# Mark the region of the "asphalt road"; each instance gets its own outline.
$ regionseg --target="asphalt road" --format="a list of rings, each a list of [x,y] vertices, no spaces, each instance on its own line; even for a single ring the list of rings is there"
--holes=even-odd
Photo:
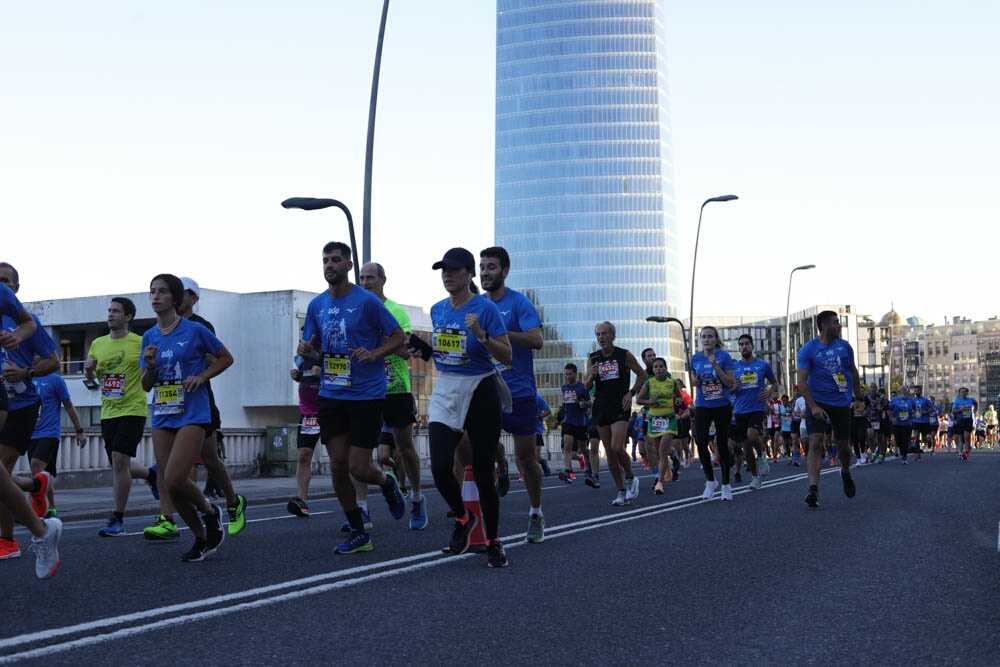
[[[827,469],[820,484],[820,509],[806,507],[804,469],[774,465],[761,491],[739,486],[733,503],[700,501],[701,469],[687,468],[662,497],[649,494],[650,473],[642,473],[643,494],[630,507],[611,508],[613,490],[606,472],[599,491],[547,477],[542,501],[548,525],[544,544],[523,544],[528,500],[518,484],[502,502],[501,531],[512,565],[504,570],[487,569],[485,555],[443,556],[450,530],[439,495],[429,492],[430,527],[417,533],[390,519],[380,496],[372,494],[374,552],[335,557],[341,513],[335,499],[317,500],[310,520],[287,516],[283,505],[253,506],[245,533],[227,540],[215,558],[199,564],[179,561],[191,538],[185,530],[179,543],[149,543],[138,534],[102,540],[94,534],[103,521],[67,521],[62,546],[63,564],[53,580],[35,580],[32,555],[0,563],[0,591],[7,611],[0,637],[0,664],[64,665],[197,663],[228,664],[473,664],[894,665],[1000,665],[997,480],[1000,454],[976,453],[967,463],[941,453],[904,467],[897,460],[856,469],[857,498],[844,498],[838,472]]]

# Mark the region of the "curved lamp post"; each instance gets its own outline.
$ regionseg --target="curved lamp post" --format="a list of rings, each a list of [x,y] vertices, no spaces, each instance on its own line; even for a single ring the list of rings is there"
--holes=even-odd
[[[360,283],[359,276],[359,271],[360,265],[358,261],[358,254],[352,217],[348,207],[338,200],[328,198],[294,197],[285,200],[280,204],[287,209],[295,208],[305,210],[316,210],[334,207],[341,209],[346,215],[348,223],[353,258],[355,281],[356,285]]]
[[[795,267],[790,273],[786,303],[785,334],[784,344],[785,346],[784,363],[785,392],[792,398],[790,379],[790,370],[792,355],[792,348],[789,337],[790,297],[792,278],[795,272],[802,270],[809,270],[815,268],[814,264]]]
[[[701,223],[704,209],[707,204],[715,202],[726,202],[738,199],[738,196],[731,194],[706,199],[701,206],[698,223],[692,270],[691,290],[689,314],[690,334],[691,340],[690,349],[695,349],[694,333],[695,329],[694,322],[694,313],[693,309],[695,284],[695,276]]]

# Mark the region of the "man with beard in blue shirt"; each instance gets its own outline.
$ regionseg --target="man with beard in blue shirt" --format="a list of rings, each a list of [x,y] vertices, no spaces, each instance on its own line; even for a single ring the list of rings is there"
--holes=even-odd
[[[750,488],[755,490],[761,487],[761,475],[766,473],[766,456],[762,456],[759,471],[757,457],[764,450],[761,435],[765,413],[767,409],[766,400],[775,394],[777,389],[777,380],[772,368],[768,362],[754,356],[754,345],[752,337],[748,334],[743,334],[737,339],[741,357],[735,361],[733,370],[736,386],[733,392],[736,423],[734,435],[737,449],[742,448],[752,476]],[[770,385],[765,387],[765,381]]]

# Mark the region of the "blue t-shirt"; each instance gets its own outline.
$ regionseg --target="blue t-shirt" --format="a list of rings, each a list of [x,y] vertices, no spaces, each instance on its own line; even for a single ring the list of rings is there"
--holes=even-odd
[[[740,414],[767,411],[766,398],[758,398],[758,394],[765,388],[765,380],[776,384],[776,378],[771,366],[767,361],[755,357],[748,364],[741,358],[735,360],[733,368],[736,382],[736,388],[734,392],[734,414]]]
[[[533,349],[512,343],[512,359],[509,367],[495,362],[509,388],[512,398],[522,398],[535,395],[537,391],[533,367]],[[533,304],[520,292],[507,288],[502,298],[493,302],[499,310],[505,326],[508,332],[524,332],[543,325]]]
[[[915,397],[912,399],[914,404],[914,412],[912,422],[918,424],[930,424],[930,412],[933,412],[934,408],[929,399],[929,398],[923,396],[918,398]]]
[[[40,402],[40,408],[32,439],[51,438],[61,438],[61,423],[60,416],[62,403],[70,399],[68,389],[64,379],[59,375],[55,373],[34,379]]]
[[[171,332],[164,336],[156,325],[144,333],[142,340],[142,350],[151,345],[157,346],[156,371],[152,397],[152,428],[178,428],[191,424],[211,424],[210,402],[207,382],[194,392],[186,392],[181,384],[185,378],[202,373],[206,369],[205,354],[217,355],[223,344],[209,329],[198,323],[182,318]],[[140,368],[146,369],[145,359],[140,357]]]
[[[537,421],[536,433],[539,435],[544,435],[545,430],[544,423],[544,419],[540,416],[545,412],[550,410],[550,407],[544,399],[540,395],[536,394],[536,405],[538,418]]]
[[[914,399],[908,397],[896,396],[889,402],[889,408],[891,411],[895,426],[909,426],[914,420]]]
[[[976,400],[970,397],[963,398],[959,397],[954,400],[951,411],[956,420],[960,422],[971,422],[973,419],[973,414],[978,408],[978,404]]]
[[[699,351],[692,356],[691,367],[691,372],[699,378],[701,385],[697,387],[695,406],[708,408],[725,407],[732,403],[731,391],[721,381],[711,363],[703,352]],[[724,371],[731,372],[735,364],[728,352],[718,349],[715,353],[717,365]]]
[[[815,402],[837,407],[848,407],[852,401],[854,378],[851,371],[854,361],[854,350],[848,342],[840,338],[836,338],[828,344],[824,344],[817,336],[806,344],[799,350],[797,368],[809,371],[807,382]]]
[[[399,323],[378,297],[357,285],[353,285],[344,297],[334,298],[327,291],[314,298],[309,304],[303,331],[303,340],[310,341],[315,336],[320,337],[323,356],[321,363],[322,377],[319,396],[344,400],[375,400],[385,398],[387,383],[384,361],[364,362],[351,358],[353,350],[362,347],[370,351],[382,346],[384,339],[400,327]]]
[[[465,320],[466,313],[478,315],[479,325],[492,338],[506,334],[507,330],[499,310],[495,304],[481,294],[477,294],[468,302],[457,309],[453,308],[447,298],[433,305],[431,309],[431,319],[434,330],[431,337],[431,343],[435,365],[439,372],[450,372],[468,375],[481,375],[493,371],[494,365],[490,354],[474,335],[466,329]]]
[[[38,317],[32,314],[36,327],[36,331],[31,337],[24,341],[14,350],[7,350],[0,347],[0,369],[6,365],[8,360],[15,365],[22,368],[28,368],[33,365],[35,355],[44,358],[49,356],[57,349],[57,345],[44,329]],[[8,410],[13,411],[33,405],[38,401],[38,395],[34,383],[29,377],[20,382],[12,384],[4,382],[8,397]],[[11,332],[17,329],[18,321],[5,315],[1,318],[3,328]]]
[[[10,288],[3,284],[0,284],[0,316],[8,317],[15,320],[19,318],[23,307],[16,295]]]
[[[589,401],[590,397],[583,382],[578,381],[575,385],[571,386],[566,384],[562,385],[563,403],[563,423],[576,426],[586,426],[588,422],[588,417],[587,410],[580,407],[580,403]]]

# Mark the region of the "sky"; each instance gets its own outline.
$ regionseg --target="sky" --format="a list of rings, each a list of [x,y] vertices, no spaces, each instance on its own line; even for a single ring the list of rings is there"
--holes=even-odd
[[[145,290],[156,272],[191,275],[205,288],[244,292],[324,288],[320,252],[326,240],[348,240],[346,220],[339,210],[287,211],[279,203],[290,196],[335,197],[351,208],[360,243],[367,113],[381,2],[336,0],[269,2],[7,2],[0,11],[0,214],[4,243],[0,258],[20,269],[23,301]],[[698,252],[695,315],[782,314],[792,267],[814,263],[818,268],[794,274],[791,311],[817,304],[854,304],[877,319],[891,307],[933,323],[957,315],[985,320],[1000,311],[993,299],[1000,204],[994,196],[1000,151],[999,4],[954,0],[816,3],[718,1],[712,3],[666,2],[668,67],[682,301],[677,310],[686,316],[699,206],[710,196],[735,193],[739,201],[706,206]],[[448,246],[461,245],[476,251],[493,243],[495,3],[485,0],[392,0],[389,10],[378,99],[372,196],[372,257],[388,270],[387,295],[400,302],[428,307],[445,294],[431,265]],[[516,286],[516,256],[510,280]]]

